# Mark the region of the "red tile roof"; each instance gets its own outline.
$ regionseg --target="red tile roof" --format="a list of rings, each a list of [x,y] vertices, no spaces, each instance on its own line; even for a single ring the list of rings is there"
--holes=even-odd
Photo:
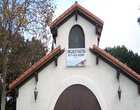
[[[59,45],[56,49],[52,50],[49,54],[45,56],[36,63],[26,71],[22,74],[14,81],[9,85],[9,89],[12,89],[13,88],[18,84],[25,79],[33,72],[38,68],[41,66],[47,61],[54,55],[58,53],[60,50],[61,52],[61,48]]]
[[[52,51],[47,55],[45,56],[35,64],[26,71],[21,75],[14,81],[9,85],[9,89],[13,89],[14,87],[25,79],[33,72],[38,68],[41,66],[53,56],[57,54],[57,53],[61,51],[61,47],[59,45],[57,48]],[[99,46],[93,45],[94,52],[95,51],[96,51],[111,61],[117,65],[121,68],[128,72],[130,75],[139,81],[140,81],[140,75],[128,67],[117,59],[106,52],[98,47]]]
[[[90,17],[98,22],[102,25],[105,23],[99,18],[84,8],[76,2],[74,3],[76,4],[74,4],[62,14],[50,24],[50,28],[51,28],[58,22],[67,15],[73,10],[76,8],[78,8],[79,9]]]
[[[98,52],[102,55],[104,56],[111,61],[123,69],[131,75],[129,76],[131,76],[138,80],[139,82],[140,80],[140,75],[134,71],[130,68],[128,67],[117,59],[103,50],[98,47],[99,46],[93,45],[93,49]]]

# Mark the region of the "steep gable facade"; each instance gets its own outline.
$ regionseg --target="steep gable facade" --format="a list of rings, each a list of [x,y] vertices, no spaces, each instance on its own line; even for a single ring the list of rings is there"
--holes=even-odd
[[[51,30],[56,44],[56,48],[30,68],[26,71],[18,78],[9,85],[10,91],[15,91],[17,95],[17,110],[73,110],[94,110],[92,109],[101,110],[138,110],[140,107],[140,95],[139,97],[140,89],[140,76],[135,72],[119,61],[115,58],[99,48],[99,43],[104,22],[100,19],[81,6],[77,2],[73,5],[54,21],[50,25]],[[34,92],[37,88],[37,98],[35,101]]]

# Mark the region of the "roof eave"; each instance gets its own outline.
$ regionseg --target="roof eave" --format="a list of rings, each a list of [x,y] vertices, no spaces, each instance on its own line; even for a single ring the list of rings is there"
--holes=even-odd
[[[29,77],[34,73],[40,68],[48,62],[57,55],[58,55],[58,56],[62,54],[64,52],[64,48],[63,50],[60,49],[62,48],[59,46],[54,50],[52,51],[47,55],[45,56],[35,64],[26,71],[21,75],[14,81],[9,85],[9,89],[11,89],[11,90],[15,88],[16,88]],[[63,52],[61,54],[61,51]]]
[[[132,77],[135,81],[136,83],[140,84],[140,75],[128,67],[117,59],[111,55],[101,49],[95,45],[93,45],[93,50],[102,56],[106,59],[111,62],[119,68],[122,69],[126,74],[127,72],[127,76]]]
[[[90,12],[81,6],[80,6],[77,2],[73,5],[62,14],[50,24],[50,28],[52,29],[56,26],[68,16],[76,10],[78,10],[79,11],[87,17],[95,22],[102,27],[103,27],[104,21],[101,20],[101,19],[94,15]]]

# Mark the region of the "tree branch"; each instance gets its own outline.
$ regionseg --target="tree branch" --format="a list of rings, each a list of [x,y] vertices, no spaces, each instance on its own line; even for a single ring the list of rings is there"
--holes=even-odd
[[[0,44],[3,45],[3,42],[1,41],[0,40]]]

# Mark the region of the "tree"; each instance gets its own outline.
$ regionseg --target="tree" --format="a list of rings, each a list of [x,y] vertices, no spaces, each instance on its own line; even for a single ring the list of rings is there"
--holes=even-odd
[[[9,91],[8,85],[12,82],[18,77],[31,66],[36,62],[42,58],[46,53],[44,44],[39,40],[34,37],[33,37],[31,41],[27,40],[25,42],[23,35],[22,37],[19,33],[16,38],[12,43],[13,44],[9,51],[11,51],[8,53],[10,53],[8,57],[7,76],[6,80],[7,86],[6,90]],[[15,110],[16,104],[16,97],[14,93],[10,92],[6,93],[8,100],[6,100],[6,110]],[[0,89],[1,87],[1,82],[0,84]],[[0,65],[1,68],[2,66],[3,65]],[[0,93],[1,95],[1,90]],[[1,60],[0,63],[1,64]],[[1,70],[0,72],[1,74]]]
[[[44,45],[42,42],[34,37],[33,37],[31,41],[27,40],[28,41],[24,41],[24,37],[17,37],[17,38],[13,43],[12,47],[11,48],[12,51],[10,53],[8,57],[9,59],[8,64],[9,62],[8,66],[8,70],[7,79],[8,86],[11,83],[24,72],[31,66],[36,62],[40,60],[43,56],[45,56],[46,53]]]
[[[113,48],[109,47],[105,48],[104,50],[116,58],[129,67],[139,74],[140,74],[140,67],[139,69],[140,65],[140,56],[136,53],[134,54],[132,50],[128,50],[125,46],[119,47],[121,46],[118,46]]]
[[[9,58],[9,63],[7,71],[8,69],[7,79],[6,77],[8,85],[12,82],[18,77],[31,66],[36,62],[42,58],[46,53],[44,45],[42,42],[34,37],[33,37],[31,41],[27,40],[26,42],[24,39],[24,37],[21,36],[17,37],[15,41],[14,41],[11,49],[12,49],[11,53],[8,58]],[[7,92],[8,101],[7,99],[6,106],[6,110],[13,110],[13,109],[15,110],[16,101],[16,97],[14,93],[10,92],[8,94]],[[8,87],[7,90],[9,90]]]
[[[8,59],[10,52],[10,48],[13,44],[12,43],[16,38],[18,34],[18,33],[22,33],[25,31],[30,33],[31,34],[37,34],[38,31],[45,31],[46,27],[51,21],[56,7],[53,2],[53,0],[1,0],[0,3],[0,31],[1,29],[4,30],[0,32],[0,40],[0,44],[2,48],[2,76],[3,80],[2,85],[2,92],[1,105],[2,109],[0,110],[5,110],[6,98],[6,79],[8,71],[9,57]]]
[[[15,40],[14,40],[12,44],[13,44],[11,48],[10,49],[10,53],[8,57],[9,59],[8,58],[7,76],[6,80],[7,86],[6,90],[8,91],[9,90],[8,85],[12,82],[18,77],[31,66],[36,62],[42,58],[46,53],[44,45],[42,42],[34,37],[33,37],[31,41],[27,40],[27,41],[24,40],[24,36],[23,38],[19,33],[18,36]],[[6,100],[6,110],[15,110],[16,101],[16,97],[14,93],[10,92],[6,93],[8,100]],[[1,65],[0,65],[1,68],[3,66]],[[1,88],[1,84],[0,82],[0,86]],[[1,95],[1,91],[0,93]]]

